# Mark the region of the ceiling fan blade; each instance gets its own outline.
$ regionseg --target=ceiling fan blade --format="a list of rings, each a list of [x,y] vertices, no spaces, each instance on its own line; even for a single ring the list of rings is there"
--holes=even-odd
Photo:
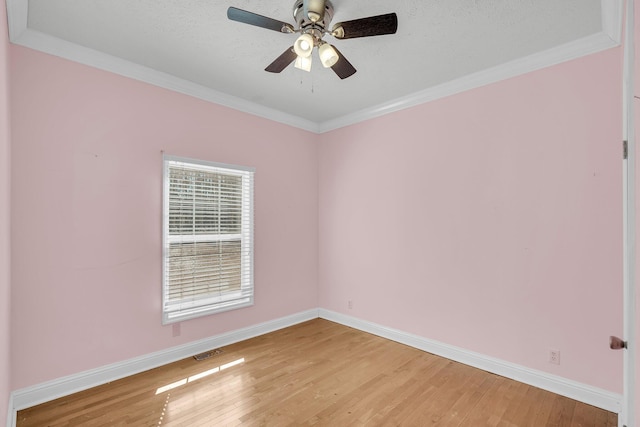
[[[397,15],[394,13],[380,15],[337,23],[332,30],[332,35],[339,39],[347,39],[373,36],[391,34],[395,34],[397,30],[398,24]]]
[[[294,30],[293,26],[287,23],[247,11],[233,7],[229,7],[227,13],[228,19],[239,22],[284,33],[292,33]]]
[[[292,47],[286,50],[286,51],[273,61],[270,65],[265,68],[265,72],[266,71],[273,73],[280,73],[297,58],[297,54],[295,52]]]
[[[357,70],[353,66],[335,46],[332,46],[338,54],[339,58],[337,62],[331,68],[341,79],[345,79],[355,74]]]

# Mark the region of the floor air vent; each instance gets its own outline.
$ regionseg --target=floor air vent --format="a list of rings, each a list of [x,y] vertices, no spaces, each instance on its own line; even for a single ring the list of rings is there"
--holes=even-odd
[[[216,350],[212,350],[193,356],[195,360],[199,361],[207,359],[211,357],[223,353],[222,349],[214,349]]]

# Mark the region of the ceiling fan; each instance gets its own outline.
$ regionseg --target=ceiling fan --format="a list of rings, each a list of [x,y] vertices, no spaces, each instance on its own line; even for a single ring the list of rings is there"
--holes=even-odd
[[[323,40],[324,35],[329,34],[338,39],[347,39],[391,34],[395,34],[397,30],[397,17],[396,13],[391,13],[336,23],[329,32],[329,26],[334,14],[334,9],[330,0],[296,0],[293,9],[293,16],[296,22],[296,26],[254,13],[233,7],[228,7],[227,16],[231,20],[256,26],[287,34],[300,33],[293,46],[289,48],[264,69],[273,73],[280,73],[289,65],[295,61],[295,67],[307,71],[311,70],[313,48],[317,47],[320,60],[324,67],[330,68],[342,79],[349,77],[357,71],[350,62],[340,53],[338,49]]]

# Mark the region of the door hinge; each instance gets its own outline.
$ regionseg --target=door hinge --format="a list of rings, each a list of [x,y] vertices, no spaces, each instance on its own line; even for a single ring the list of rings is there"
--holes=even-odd
[[[624,140],[626,141],[623,141],[623,159],[628,159],[628,141]]]

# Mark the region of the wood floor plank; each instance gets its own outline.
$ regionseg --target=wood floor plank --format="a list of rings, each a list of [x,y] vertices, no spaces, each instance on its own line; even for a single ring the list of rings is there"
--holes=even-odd
[[[107,426],[181,427],[216,426],[420,426],[466,427],[489,426],[512,427],[516,426],[617,427],[617,415],[554,394],[325,320],[317,319],[225,347],[222,353],[202,361],[190,358],[18,412],[17,427],[68,426],[102,427]]]
[[[582,427],[586,425],[591,425],[596,422],[596,415],[597,411],[595,407],[590,406],[586,405],[577,405],[575,408],[574,414],[571,421],[571,427]]]
[[[554,405],[547,423],[548,427],[563,426],[570,425],[575,411],[576,402],[570,399],[564,397],[558,396],[554,401]]]

